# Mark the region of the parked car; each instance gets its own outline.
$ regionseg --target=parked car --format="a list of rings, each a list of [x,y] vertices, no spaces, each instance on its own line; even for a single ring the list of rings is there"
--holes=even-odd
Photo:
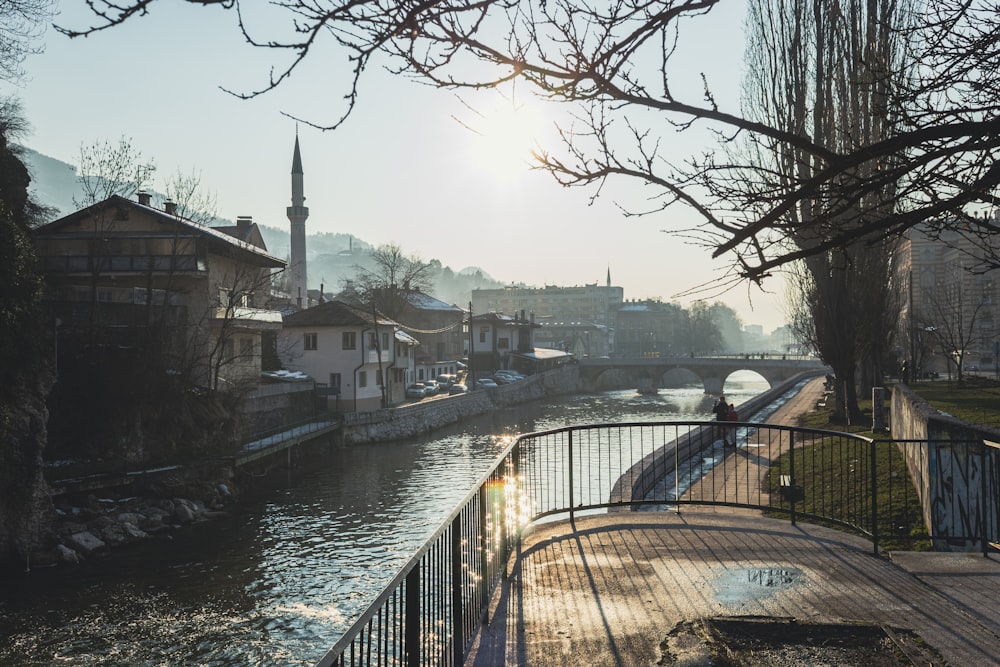
[[[438,393],[440,389],[440,385],[436,380],[432,379],[428,379],[423,381],[424,386],[428,388],[428,395],[434,395]]]
[[[449,388],[457,382],[457,375],[453,374],[439,374],[436,379],[439,384],[443,388]]]
[[[468,392],[468,387],[464,384],[455,384],[450,387],[448,391],[449,395],[455,395],[464,394]]]
[[[406,387],[405,392],[406,398],[417,399],[423,399],[427,394],[427,388],[421,383],[415,383]]]
[[[499,386],[497,382],[491,378],[483,378],[475,381],[475,385],[474,385],[476,389],[487,388],[495,388]]]
[[[524,379],[525,376],[515,371],[509,370],[499,370],[493,376],[496,381],[501,384],[513,382]]]

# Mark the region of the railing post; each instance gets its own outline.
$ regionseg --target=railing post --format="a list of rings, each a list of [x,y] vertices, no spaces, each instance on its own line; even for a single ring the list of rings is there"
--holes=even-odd
[[[984,439],[980,438],[979,440],[981,464],[980,469],[981,482],[980,505],[979,511],[981,530],[981,543],[982,553],[984,557],[988,555],[987,500],[987,494],[988,490],[987,479],[986,445]]]
[[[870,460],[871,510],[871,517],[873,548],[874,555],[878,556],[879,550],[878,505],[877,463],[878,459],[877,454],[877,440],[873,439],[870,444],[871,449]]]
[[[681,510],[679,484],[679,454],[681,438],[679,436],[679,432],[675,429],[676,436],[674,440],[674,469],[673,473],[674,483],[674,501],[675,513],[680,514]],[[692,430],[690,425],[687,430],[687,436],[686,440],[689,449],[692,436]],[[701,442],[702,427],[697,430],[700,445]]]
[[[479,563],[478,592],[481,600],[487,593],[486,586],[488,585],[489,577],[489,569],[488,565],[489,559],[488,538],[487,527],[487,510],[488,496],[486,492],[487,485],[485,484],[479,487]]]
[[[792,525],[796,525],[796,501],[797,495],[796,491],[795,458],[795,431],[789,431],[789,440],[790,444],[789,449],[789,487],[788,491],[790,500],[790,517]]]
[[[520,478],[520,457],[521,453],[520,440],[517,440],[511,452],[511,456],[513,463],[514,496],[515,520],[515,533],[514,537],[517,554],[520,556],[521,550],[521,533],[522,501],[523,501],[522,494],[523,489]],[[510,555],[505,553],[505,558]]]
[[[568,473],[569,495],[569,512],[570,520],[574,520],[574,508],[575,504],[574,495],[573,455],[573,435],[574,431],[570,430],[568,434]]]
[[[453,519],[451,526],[451,593],[453,660],[453,665],[461,665],[464,660],[464,617],[463,592],[462,545],[461,527],[462,523],[462,512]]]
[[[420,565],[418,564],[407,574],[406,583],[404,621],[404,644],[406,655],[406,666],[411,667],[417,667],[421,664],[420,643]]]

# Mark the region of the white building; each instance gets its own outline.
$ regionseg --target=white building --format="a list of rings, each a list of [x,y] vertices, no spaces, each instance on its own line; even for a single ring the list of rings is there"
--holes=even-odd
[[[397,323],[385,318],[375,318],[363,309],[338,301],[331,301],[285,316],[278,346],[278,354],[286,368],[308,374],[320,385],[324,384],[336,392],[337,409],[344,411],[369,411],[398,404],[405,399],[405,387],[414,380],[414,359],[411,352],[419,342],[400,329]]]

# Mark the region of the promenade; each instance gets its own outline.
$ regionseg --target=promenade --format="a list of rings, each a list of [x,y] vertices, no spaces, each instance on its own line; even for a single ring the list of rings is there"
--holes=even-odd
[[[1000,665],[1000,559],[961,553],[889,553],[874,557],[870,542],[845,533],[803,523],[796,525],[746,510],[685,508],[683,512],[640,512],[593,515],[536,525],[509,564],[511,575],[497,591],[490,612],[465,664],[483,667],[504,665],[569,666],[710,665],[702,622],[718,629],[725,619],[776,621],[778,630],[791,638],[794,628],[819,624],[868,624],[915,664]],[[821,650],[787,651],[772,664],[909,664],[904,662],[879,662],[873,652],[853,663],[831,645]],[[792,425],[797,414],[813,409],[822,392],[822,378],[806,386],[768,421]],[[722,495],[735,480],[714,480],[712,488]],[[861,646],[862,628],[847,643]]]

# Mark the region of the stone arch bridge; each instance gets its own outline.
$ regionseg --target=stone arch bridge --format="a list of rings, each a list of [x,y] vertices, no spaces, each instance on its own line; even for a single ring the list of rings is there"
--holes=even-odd
[[[585,390],[594,391],[615,387],[627,386],[659,388],[664,374],[672,370],[681,369],[689,371],[702,380],[706,394],[718,395],[722,393],[726,378],[734,372],[748,370],[758,373],[773,386],[802,372],[828,369],[824,363],[815,358],[783,358],[779,356],[741,355],[725,357],[631,358],[584,358],[579,360],[580,376]]]

